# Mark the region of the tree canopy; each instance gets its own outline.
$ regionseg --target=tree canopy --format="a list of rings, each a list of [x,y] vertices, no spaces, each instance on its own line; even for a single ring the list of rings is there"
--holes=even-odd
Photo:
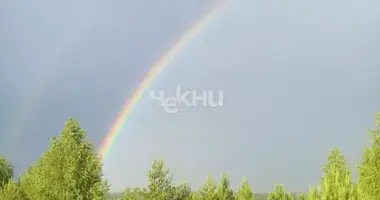
[[[4,157],[0,157],[0,200],[105,200],[110,199],[133,200],[265,200],[380,200],[380,113],[376,115],[376,127],[370,130],[371,146],[364,149],[361,162],[358,166],[359,177],[357,182],[352,181],[351,171],[342,153],[336,148],[331,151],[326,163],[322,168],[322,176],[318,184],[310,188],[308,192],[296,195],[286,191],[284,185],[274,184],[273,190],[266,196],[261,195],[253,192],[246,178],[242,179],[236,190],[231,186],[227,174],[222,174],[218,182],[209,175],[203,185],[195,191],[191,187],[187,182],[177,185],[173,183],[173,174],[164,164],[164,160],[155,160],[147,174],[147,187],[126,188],[120,196],[114,196],[110,194],[108,185],[103,176],[101,160],[98,156],[93,145],[87,138],[86,133],[75,120],[69,118],[60,134],[52,139],[48,148],[39,159],[24,172],[19,179],[13,181],[13,167]]]
[[[12,179],[13,175],[13,167],[4,157],[0,157],[0,189]]]
[[[20,186],[30,200],[50,200],[54,199],[59,200],[69,199],[84,200],[99,200],[106,199],[108,192],[108,186],[102,179],[102,166],[100,158],[98,157],[92,144],[87,140],[85,131],[79,127],[78,123],[74,120],[70,119],[66,123],[63,130],[58,137],[53,138],[48,149],[38,161],[33,165],[29,169],[26,173],[21,176],[20,181]]]

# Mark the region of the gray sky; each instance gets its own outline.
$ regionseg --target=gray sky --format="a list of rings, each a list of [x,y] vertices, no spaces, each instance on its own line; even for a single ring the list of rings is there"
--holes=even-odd
[[[104,164],[105,175],[112,185],[112,190],[117,191],[128,186],[146,186],[146,173],[154,158],[163,158],[174,173],[176,181],[187,180],[195,187],[200,187],[208,174],[218,178],[221,172],[227,172],[234,186],[246,175],[255,192],[269,191],[273,184],[282,183],[291,191],[304,190],[317,181],[328,152],[334,147],[340,147],[352,167],[358,161],[365,141],[365,130],[373,125],[373,117],[380,108],[380,80],[379,33],[380,14],[376,10],[380,3],[374,0],[348,1],[341,0],[316,2],[297,0],[281,1],[255,1],[241,0],[232,2],[223,13],[210,23],[202,33],[179,53],[172,62],[153,82],[151,89],[164,91],[167,96],[173,95],[177,84],[189,89],[218,87],[224,89],[224,107],[205,111],[183,108],[179,114],[167,114],[146,93],[136,107],[126,126],[115,143]],[[59,133],[67,117],[75,117],[87,131],[91,138],[98,146],[121,106],[151,66],[191,23],[199,17],[214,2],[201,0],[183,1],[163,0],[146,3],[142,1],[118,1],[94,3],[90,1],[66,1],[58,4],[47,1],[17,3],[10,1],[0,3],[0,96],[2,100],[0,107],[0,151],[10,158],[19,174],[48,147],[49,138]]]

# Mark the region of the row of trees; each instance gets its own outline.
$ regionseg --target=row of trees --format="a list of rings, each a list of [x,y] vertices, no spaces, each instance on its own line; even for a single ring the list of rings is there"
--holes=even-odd
[[[171,172],[165,167],[163,161],[154,161],[148,176],[148,188],[127,188],[120,197],[112,197],[109,193],[109,186],[103,177],[101,160],[98,156],[93,145],[87,139],[85,131],[81,129],[75,120],[70,119],[66,122],[63,130],[58,137],[53,138],[48,149],[37,162],[30,166],[28,170],[15,181],[13,179],[13,166],[4,158],[0,158],[0,200],[104,200],[109,199],[136,200],[140,199],[159,200],[253,200],[255,197],[247,180],[244,177],[236,192],[231,189],[227,175],[223,174],[218,182],[213,181],[212,177],[208,177],[203,186],[196,191],[192,191],[190,186],[186,183],[178,185],[173,185]],[[274,189],[268,194],[267,200],[380,200],[380,112],[376,118],[376,128],[370,131],[373,144],[363,152],[362,161],[358,167],[359,177],[357,184],[352,181],[351,172],[343,156],[338,149],[334,149],[331,153],[326,164],[323,168],[323,175],[319,184],[311,188],[307,194],[300,194],[296,197],[286,191],[282,185],[275,185]]]

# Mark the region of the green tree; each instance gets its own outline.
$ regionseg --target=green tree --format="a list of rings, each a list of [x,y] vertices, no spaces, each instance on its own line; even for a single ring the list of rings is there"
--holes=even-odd
[[[246,178],[243,178],[236,194],[236,200],[255,200],[254,195],[248,182]]]
[[[217,187],[214,182],[212,177],[210,175],[205,182],[202,188],[199,189],[198,198],[200,200],[215,200],[217,196],[216,195],[216,191]]]
[[[221,178],[220,179],[219,183],[216,190],[216,199],[219,200],[233,200],[234,196],[233,190],[230,188],[230,184],[229,180],[227,176],[227,174],[222,174]]]
[[[375,129],[369,131],[372,138],[372,144],[370,148],[366,148],[362,156],[361,163],[358,168],[359,170],[359,175],[358,188],[359,194],[361,199],[366,200],[380,200],[380,113],[378,113],[375,119],[376,125]]]
[[[328,158],[328,162],[323,169],[324,174],[321,180],[321,200],[348,200],[352,198],[354,190],[354,186],[351,181],[351,173],[344,157],[338,149],[334,149],[331,154]]]
[[[350,193],[351,193],[350,196],[350,200],[360,200],[359,194],[358,191],[358,184],[352,184],[352,188],[351,186],[350,190],[351,188]]]
[[[122,195],[121,200],[144,200],[148,198],[147,194],[148,194],[146,189],[145,188],[143,189],[139,188],[135,188],[132,190],[128,188],[128,189],[125,190]]]
[[[8,183],[4,185],[4,186],[0,191],[0,200],[27,200],[26,196],[22,191],[18,184],[14,183],[13,181],[9,181]]]
[[[200,196],[198,192],[192,191],[190,195],[190,200],[199,200],[200,198]]]
[[[13,175],[13,167],[4,157],[0,157],[0,189],[12,179]]]
[[[269,200],[293,200],[293,196],[290,193],[286,192],[283,186],[284,185],[277,184],[274,189],[270,194],[269,192],[268,199]]]
[[[86,134],[84,130],[80,128],[78,124],[75,120],[69,119],[65,124],[64,128],[58,137],[54,137],[51,142],[49,148],[43,155],[21,178],[20,182],[22,188],[30,200],[70,200],[74,199],[79,200],[102,200],[107,198],[108,192],[108,185],[102,179],[102,166],[101,161],[91,143],[87,141]]]
[[[190,200],[191,198],[191,188],[189,184],[188,183],[184,183],[179,185],[174,188],[174,195],[172,199],[175,200]]]
[[[308,194],[307,195],[307,200],[320,200],[320,190],[319,192],[320,188],[318,187],[311,187],[309,190]]]
[[[164,163],[162,160],[155,160],[153,163],[152,167],[148,174],[148,180],[149,196],[151,199],[160,200],[164,200],[171,199],[171,198],[174,194],[174,188],[172,185],[172,174],[171,174],[169,169],[165,168]]]
[[[307,196],[304,194],[298,194],[297,199],[298,200],[307,200]]]
[[[121,195],[121,198],[119,199],[124,200],[137,200],[137,198],[136,198],[134,193],[130,188],[126,188],[128,189],[125,189]]]

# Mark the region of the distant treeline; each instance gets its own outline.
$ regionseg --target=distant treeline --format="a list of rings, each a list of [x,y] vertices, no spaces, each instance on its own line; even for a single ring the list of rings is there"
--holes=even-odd
[[[152,167],[148,174],[148,188],[126,188],[123,193],[116,195],[109,194],[109,185],[103,176],[101,160],[98,156],[92,143],[87,139],[85,131],[81,129],[75,120],[69,119],[65,124],[64,128],[60,134],[52,139],[49,147],[43,155],[23,173],[17,181],[13,181],[13,167],[4,157],[0,157],[0,200],[107,200],[111,199],[134,200],[144,199],[149,200],[265,200],[356,200],[380,200],[380,112],[375,119],[376,127],[369,131],[372,144],[363,151],[361,163],[357,166],[359,177],[357,182],[352,182],[351,173],[344,157],[338,149],[333,149],[322,169],[323,173],[319,183],[312,187],[304,194],[292,194],[286,191],[283,185],[278,184],[274,186],[271,192],[267,194],[255,194],[247,180],[243,178],[237,190],[233,191],[230,186],[229,180],[226,174],[222,174],[219,180],[215,181],[212,177],[207,177],[202,187],[194,190],[186,183],[176,185],[171,182],[173,178],[170,170],[165,167],[162,160],[153,161]]]

